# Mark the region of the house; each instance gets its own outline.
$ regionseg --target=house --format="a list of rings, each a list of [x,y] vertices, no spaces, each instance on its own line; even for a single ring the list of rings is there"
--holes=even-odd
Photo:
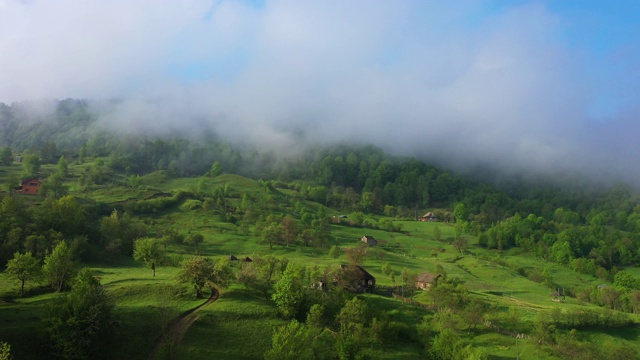
[[[358,265],[350,265],[342,264],[340,271],[336,277],[336,284],[352,292],[372,292],[375,287],[375,283],[376,279],[362,267]]]
[[[246,257],[241,261],[247,262],[251,262],[254,260],[250,259],[252,258]]]
[[[234,255],[230,255],[229,260],[232,261],[236,261],[239,259]]]
[[[41,183],[38,179],[34,178],[29,178],[31,179],[23,180],[21,184],[20,191],[21,193],[26,194],[36,195],[41,187]]]
[[[365,243],[370,246],[375,246],[379,243],[378,242],[373,236],[366,236],[366,235],[361,238],[361,241]]]
[[[432,212],[428,212],[419,218],[420,221],[427,222],[433,222],[438,221],[438,217]]]
[[[426,273],[421,273],[416,279],[416,283],[415,283],[417,288],[425,290],[428,290],[437,283],[438,279],[442,277],[442,275],[440,274]]]

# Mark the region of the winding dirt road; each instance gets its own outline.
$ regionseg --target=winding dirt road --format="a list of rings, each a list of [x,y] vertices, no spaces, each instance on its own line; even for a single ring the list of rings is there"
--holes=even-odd
[[[160,337],[154,346],[150,356],[149,356],[148,360],[157,360],[158,352],[163,348],[167,349],[168,355],[167,353],[168,358],[173,358],[173,353],[191,325],[199,318],[197,312],[201,309],[217,300],[219,296],[219,292],[215,288],[211,288],[211,297],[207,301],[183,314],[176,319],[169,327],[163,336]]]

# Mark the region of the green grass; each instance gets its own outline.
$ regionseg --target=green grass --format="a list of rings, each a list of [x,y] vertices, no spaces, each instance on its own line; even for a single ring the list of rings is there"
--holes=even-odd
[[[260,298],[244,296],[242,291],[236,288],[223,292],[220,298],[215,302],[199,311],[199,318],[189,330],[178,349],[176,358],[185,359],[260,359],[271,346],[271,335],[275,327],[284,325],[288,322],[278,318],[276,310],[271,302]]]
[[[555,284],[562,288],[571,289],[590,284],[597,280],[556,264],[545,262],[517,249],[507,250],[501,254],[478,247],[476,238],[468,235],[469,245],[464,257],[451,244],[456,232],[451,224],[413,221],[394,221],[402,226],[402,232],[392,233],[386,231],[338,225],[331,225],[332,234],[328,246],[335,245],[342,249],[357,246],[362,235],[371,235],[380,241],[377,257],[369,257],[362,265],[376,277],[379,285],[392,286],[391,278],[382,274],[382,266],[389,262],[399,283],[403,267],[415,274],[434,271],[440,266],[449,277],[459,278],[470,291],[470,296],[483,299],[502,311],[515,308],[528,323],[541,311],[558,308],[564,311],[581,308],[599,309],[570,298],[563,304],[550,301],[550,289],[523,276],[517,269],[526,272],[548,268]],[[116,316],[120,322],[115,334],[108,358],[146,359],[165,326],[179,314],[200,304],[203,300],[175,297],[174,278],[178,268],[167,266],[158,267],[156,277],[151,277],[151,270],[128,259],[117,259],[112,266],[91,265],[114,300]],[[270,346],[273,328],[287,323],[278,317],[273,303],[254,296],[247,296],[236,286],[223,293],[218,301],[202,309],[177,350],[176,358],[193,359],[259,359]],[[150,221],[152,233],[161,227],[172,226],[184,233],[192,232],[204,235],[204,243],[197,247],[170,245],[168,249],[171,257],[178,260],[198,252],[205,256],[225,258],[232,254],[239,258],[277,255],[310,267],[336,267],[347,260],[343,253],[335,260],[328,257],[328,250],[276,245],[272,250],[250,231],[248,235],[240,234],[237,226],[223,221],[223,217],[215,211],[205,211],[200,200],[187,199],[156,214],[135,217]],[[159,194],[168,194],[180,190],[190,191],[200,184],[212,189],[218,186],[228,186],[234,202],[238,203],[244,193],[260,201],[275,200],[273,212],[293,214],[293,204],[299,201],[309,209],[318,210],[319,204],[298,199],[296,191],[284,189],[269,191],[254,180],[227,173],[214,178],[172,178],[164,170],[140,177],[140,186],[133,188],[117,184],[126,184],[126,177],[120,176],[116,184],[105,186],[92,186],[82,193],[77,185],[77,176],[89,163],[69,167],[72,173],[67,182],[74,195],[90,200],[112,204],[151,198]],[[47,356],[46,339],[42,325],[43,305],[55,298],[55,294],[38,294],[36,285],[28,283],[29,297],[10,303],[0,301],[0,340],[10,342],[15,359],[39,359]],[[377,295],[366,295],[366,301],[387,313],[390,319],[413,325],[432,315],[430,311]],[[460,333],[474,345],[485,348],[494,359],[515,358],[515,339],[481,328],[475,334]],[[591,341],[602,342],[612,341],[631,345],[638,349],[639,331],[633,328],[614,331],[589,330],[579,332]],[[368,349],[368,356],[379,359],[415,359],[421,350],[414,344],[399,343]],[[530,340],[524,340],[519,343],[521,359],[554,359]],[[0,279],[0,295],[17,294],[18,283],[1,274]],[[0,179],[19,172],[22,168],[15,165],[0,168]],[[426,303],[430,301],[428,293],[418,291],[413,298]],[[40,197],[20,196],[31,202],[41,201]],[[54,166],[43,166],[43,174],[53,172]],[[640,269],[627,269],[634,275],[640,274]],[[436,226],[440,231],[440,241],[435,238]],[[341,213],[327,208],[328,215]]]

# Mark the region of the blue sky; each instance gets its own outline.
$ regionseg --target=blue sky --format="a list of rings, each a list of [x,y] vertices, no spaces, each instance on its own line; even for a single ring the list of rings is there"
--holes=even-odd
[[[189,123],[190,119],[205,119],[221,134],[267,145],[287,147],[296,142],[325,141],[373,142],[396,152],[414,154],[447,154],[447,160],[463,166],[469,162],[480,161],[543,171],[561,168],[591,169],[596,162],[597,173],[617,172],[640,182],[635,158],[640,146],[636,145],[640,96],[636,85],[640,79],[640,1],[553,0],[353,1],[270,0],[259,1],[145,0],[80,1],[0,0],[0,101],[76,97],[92,99],[121,98],[122,106],[103,120],[106,124],[125,129],[132,125],[166,131]]]

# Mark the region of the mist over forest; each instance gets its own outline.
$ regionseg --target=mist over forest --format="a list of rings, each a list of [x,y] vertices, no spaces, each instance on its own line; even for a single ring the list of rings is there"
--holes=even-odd
[[[640,185],[640,171],[637,165],[637,93],[633,88],[639,51],[623,26],[603,22],[610,16],[621,16],[614,7],[599,12],[602,24],[567,17],[562,7],[552,2],[503,5],[471,2],[440,4],[407,1],[371,6],[364,1],[324,4],[293,1],[201,2],[184,0],[179,8],[170,3],[159,4],[151,13],[142,2],[118,1],[107,7],[92,2],[62,6],[40,1],[29,2],[7,1],[0,15],[0,32],[13,35],[0,38],[0,68],[4,69],[0,90],[0,101],[30,103],[34,108],[24,110],[44,119],[53,102],[40,99],[86,98],[99,126],[125,133],[202,135],[203,130],[213,132],[233,143],[245,143],[290,153],[292,149],[311,144],[372,144],[394,154],[414,156],[433,164],[464,170],[488,167],[492,172],[538,174],[576,173],[612,183],[621,180]],[[597,45],[599,29],[620,35],[607,46]],[[594,49],[584,44],[594,40]],[[27,68],[20,59],[30,59]],[[26,23],[42,25],[24,28]]]

